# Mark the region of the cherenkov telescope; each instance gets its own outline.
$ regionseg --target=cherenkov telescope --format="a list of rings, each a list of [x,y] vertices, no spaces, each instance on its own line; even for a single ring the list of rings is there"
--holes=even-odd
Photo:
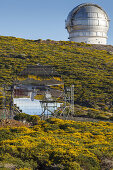
[[[88,43],[89,44],[107,44],[107,34],[109,27],[109,21],[110,21],[108,16],[106,12],[99,6],[95,4],[85,3],[74,8],[69,14],[65,22],[65,26],[69,34],[69,40],[71,41]]]

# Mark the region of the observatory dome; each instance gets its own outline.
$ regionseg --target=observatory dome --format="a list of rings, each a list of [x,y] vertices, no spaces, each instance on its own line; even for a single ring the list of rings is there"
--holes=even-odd
[[[80,42],[84,42],[90,44],[107,44],[107,34],[109,27],[109,18],[106,12],[99,6],[95,4],[85,3],[86,4],[82,4],[74,8],[69,14],[66,21],[65,22],[65,26],[67,30],[69,33],[69,40],[71,41]]]

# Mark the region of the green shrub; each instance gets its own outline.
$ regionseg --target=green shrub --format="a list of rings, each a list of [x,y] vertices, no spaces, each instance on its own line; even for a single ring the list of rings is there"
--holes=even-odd
[[[25,120],[27,122],[32,123],[32,125],[34,125],[38,124],[39,120],[40,122],[40,117],[36,115],[30,115],[23,113],[18,113],[14,118],[15,120],[24,121]]]
[[[99,170],[105,166],[101,165],[101,161],[104,157],[112,161],[113,154],[112,152],[113,144],[112,140],[113,136],[113,123],[100,121],[96,123],[94,122],[87,122],[73,121],[51,118],[44,121],[40,121],[37,125],[29,127],[24,127],[22,126],[18,127],[0,128],[0,158],[0,164],[3,168],[6,163],[12,164],[18,168],[44,169],[62,169],[66,170],[70,169],[76,169],[80,170],[84,169],[91,170]]]
[[[22,121],[27,119],[28,115],[24,113],[19,113],[15,115],[14,118],[15,120]]]
[[[70,162],[66,165],[65,166],[64,170],[68,169],[69,170],[82,170],[82,167],[81,169],[80,164],[74,161],[75,162]]]

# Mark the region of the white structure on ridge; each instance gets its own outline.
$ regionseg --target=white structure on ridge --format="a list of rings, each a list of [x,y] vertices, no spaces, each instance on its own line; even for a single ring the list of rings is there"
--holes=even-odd
[[[66,21],[65,22],[65,26],[69,33],[69,40],[71,41],[88,43],[89,44],[107,44],[107,34],[109,27],[109,18],[106,12],[99,6],[95,4],[85,3],[74,8],[69,14]]]

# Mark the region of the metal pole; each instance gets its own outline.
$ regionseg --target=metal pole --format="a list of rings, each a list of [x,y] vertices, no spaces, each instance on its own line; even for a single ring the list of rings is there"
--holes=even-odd
[[[11,86],[11,93],[10,106],[10,119],[12,119],[13,115],[13,96],[14,84]]]
[[[3,111],[2,118],[5,119],[6,115],[6,111],[5,108],[6,110],[5,106],[5,101],[6,103],[5,99],[6,101],[5,96],[5,85],[3,85]]]
[[[74,114],[74,85],[71,85],[71,110],[73,116]]]

